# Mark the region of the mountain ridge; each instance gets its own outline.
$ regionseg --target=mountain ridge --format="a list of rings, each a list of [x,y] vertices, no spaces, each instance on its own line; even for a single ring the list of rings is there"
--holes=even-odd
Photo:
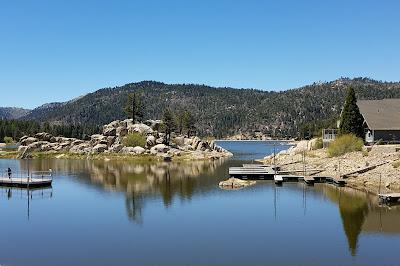
[[[22,117],[28,114],[31,110],[17,107],[0,107],[0,119],[17,119]]]
[[[194,84],[170,84],[154,81],[143,81],[114,87],[103,88],[66,102],[43,105],[30,111],[19,119],[33,120],[55,124],[91,124],[102,125],[114,120],[127,118],[123,111],[128,94],[134,92],[141,94],[144,107],[144,119],[151,119],[161,118],[164,110],[169,108],[175,111],[188,110],[193,113],[197,121],[196,125],[200,134],[222,137],[239,133],[250,133],[256,131],[275,136],[296,136],[304,124],[327,120],[339,115],[346,89],[350,86],[354,87],[360,99],[400,98],[400,82],[379,81],[367,78],[340,78],[333,81],[323,82],[318,82],[298,88],[280,91],[267,91],[255,89],[236,89],[228,87],[216,87]]]

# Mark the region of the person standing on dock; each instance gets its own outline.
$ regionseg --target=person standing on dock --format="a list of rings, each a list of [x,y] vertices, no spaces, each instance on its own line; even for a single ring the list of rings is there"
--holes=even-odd
[[[7,169],[9,179],[11,179],[12,172],[11,168],[8,167],[8,171]]]

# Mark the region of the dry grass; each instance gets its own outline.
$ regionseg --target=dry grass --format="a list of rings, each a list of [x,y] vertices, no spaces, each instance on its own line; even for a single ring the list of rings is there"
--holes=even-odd
[[[361,151],[363,147],[363,140],[359,138],[352,134],[347,134],[349,135],[343,135],[337,138],[329,144],[328,148],[327,149],[327,153],[329,157],[335,157],[343,155],[350,152],[357,151]]]

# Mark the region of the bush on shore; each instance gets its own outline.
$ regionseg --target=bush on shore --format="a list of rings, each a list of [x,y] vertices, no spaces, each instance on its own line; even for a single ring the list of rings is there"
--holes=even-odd
[[[139,133],[131,133],[124,137],[122,144],[126,147],[134,147],[136,146],[145,147],[146,143],[146,137]]]
[[[361,151],[364,144],[362,139],[355,136],[356,135],[350,134],[346,134],[340,136],[330,143],[327,149],[328,156],[333,157],[335,157],[343,155],[350,152],[357,151]]]
[[[312,148],[313,150],[322,149],[323,147],[323,142],[322,138],[317,138]]]
[[[6,137],[8,136],[4,137],[4,141],[6,144],[10,144],[14,143],[14,141],[12,137]]]

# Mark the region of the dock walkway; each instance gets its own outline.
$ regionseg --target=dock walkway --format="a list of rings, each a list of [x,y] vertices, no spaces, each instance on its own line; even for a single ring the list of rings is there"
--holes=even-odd
[[[325,182],[333,184],[340,186],[344,186],[347,182],[341,177],[336,177],[318,176],[313,174],[305,176],[302,176],[294,174],[289,174],[295,172],[304,172],[299,170],[286,171],[282,171],[278,170],[279,166],[270,165],[252,164],[244,164],[243,167],[229,167],[229,175],[234,178],[242,179],[247,180],[247,179],[260,180],[274,180],[275,184],[281,184],[285,182],[297,182],[302,181],[309,185],[313,185],[315,183],[325,183]],[[315,171],[319,171],[322,169],[312,169]]]
[[[51,170],[47,171],[35,171],[29,172],[13,172],[9,177],[7,172],[3,172],[0,176],[0,186],[7,187],[16,187],[29,188],[46,187],[51,186],[52,182],[52,171]]]
[[[2,177],[4,178],[0,178],[0,186],[4,186],[21,187],[37,187],[50,186],[52,182],[52,179],[48,178],[27,178],[29,177],[21,178],[6,178]]]
[[[399,202],[400,200],[400,193],[386,193],[384,194],[378,194],[379,200],[380,200],[386,203],[392,203]]]
[[[276,175],[275,174],[274,179],[275,184],[280,185],[283,183],[283,177],[280,175]]]

